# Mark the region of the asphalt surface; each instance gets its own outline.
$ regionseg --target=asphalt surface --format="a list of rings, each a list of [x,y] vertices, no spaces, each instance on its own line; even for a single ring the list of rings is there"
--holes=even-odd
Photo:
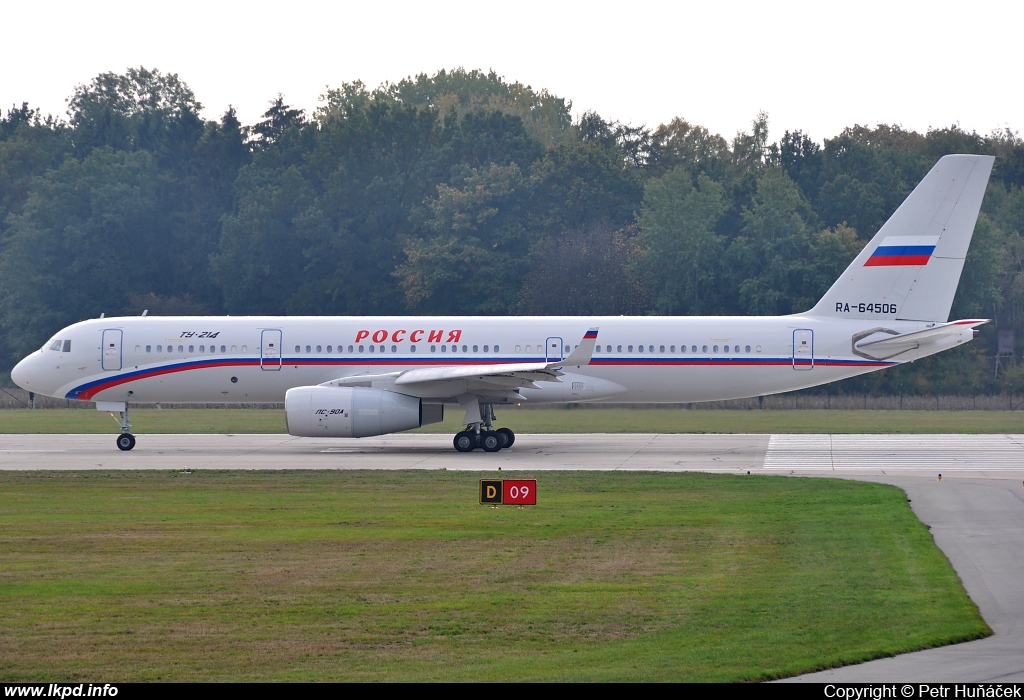
[[[503,471],[561,469],[696,471],[847,478],[890,483],[905,490],[918,517],[928,526],[994,633],[990,638],[787,679],[802,682],[1024,682],[1024,435],[663,435],[659,434],[519,435],[513,448],[496,453],[455,453],[448,435],[405,435],[349,440],[296,438],[282,435],[142,435],[132,452],[118,452],[112,435],[0,435],[0,470],[138,469],[443,469]]]

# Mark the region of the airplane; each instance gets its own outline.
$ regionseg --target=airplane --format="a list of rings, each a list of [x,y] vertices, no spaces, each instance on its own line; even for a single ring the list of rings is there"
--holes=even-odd
[[[12,370],[11,377],[22,388],[43,395],[95,403],[97,409],[121,414],[117,448],[130,451],[136,444],[129,419],[129,404],[284,402],[288,433],[308,437],[366,437],[413,429],[442,421],[445,405],[459,405],[466,413],[452,443],[456,450],[496,452],[513,446],[515,434],[506,427],[494,429],[495,406],[574,402],[689,403],[754,397],[806,388],[913,361],[973,340],[986,318],[947,321],[994,160],[991,156],[950,155],[942,157],[813,308],[804,313],[773,317],[177,317],[143,316],[89,319],[64,328]]]

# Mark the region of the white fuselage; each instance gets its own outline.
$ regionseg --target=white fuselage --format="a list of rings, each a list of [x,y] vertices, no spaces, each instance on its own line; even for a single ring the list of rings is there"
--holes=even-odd
[[[215,403],[282,402],[287,390],[359,375],[381,375],[417,368],[538,362],[564,359],[592,326],[600,330],[590,365],[562,367],[561,382],[545,382],[520,390],[520,396],[531,403],[579,401],[655,402],[699,402],[765,395],[819,385],[912,360],[972,339],[969,325],[938,347],[908,351],[890,359],[872,359],[853,352],[853,337],[878,328],[878,321],[796,315],[780,317],[127,317],[87,320],[63,329],[11,372],[20,386],[43,395],[86,401]],[[391,388],[386,377],[372,381],[374,387],[399,391],[433,402],[451,401],[467,391],[466,382],[457,380]],[[892,320],[884,322],[885,328],[900,334],[921,330],[936,324]]]

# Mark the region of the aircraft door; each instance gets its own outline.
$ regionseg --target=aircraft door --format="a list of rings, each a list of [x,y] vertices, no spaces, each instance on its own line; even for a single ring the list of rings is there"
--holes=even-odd
[[[545,357],[547,362],[559,361],[563,359],[563,342],[561,337],[550,337],[546,339],[545,348]]]
[[[265,371],[279,371],[282,366],[282,331],[279,329],[264,329],[261,333],[261,369]]]
[[[814,366],[813,331],[809,329],[799,329],[793,331],[793,343],[792,364],[794,370],[811,370]]]
[[[104,371],[119,371],[122,367],[122,330],[118,329],[107,329],[102,332],[101,364]]]

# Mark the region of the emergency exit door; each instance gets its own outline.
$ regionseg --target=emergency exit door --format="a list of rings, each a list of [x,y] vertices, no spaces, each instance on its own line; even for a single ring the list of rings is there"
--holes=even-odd
[[[282,331],[279,329],[264,329],[261,334],[261,369],[265,371],[279,371],[282,366]]]
[[[813,370],[814,364],[813,331],[808,329],[798,329],[793,332],[793,344],[792,361],[794,370]]]
[[[563,341],[561,337],[549,337],[546,339],[545,352],[545,358],[547,362],[553,362],[563,360],[563,353],[562,349],[563,345]]]
[[[102,332],[101,363],[103,371],[119,371],[122,367],[122,340],[123,334],[120,329],[107,329]]]

